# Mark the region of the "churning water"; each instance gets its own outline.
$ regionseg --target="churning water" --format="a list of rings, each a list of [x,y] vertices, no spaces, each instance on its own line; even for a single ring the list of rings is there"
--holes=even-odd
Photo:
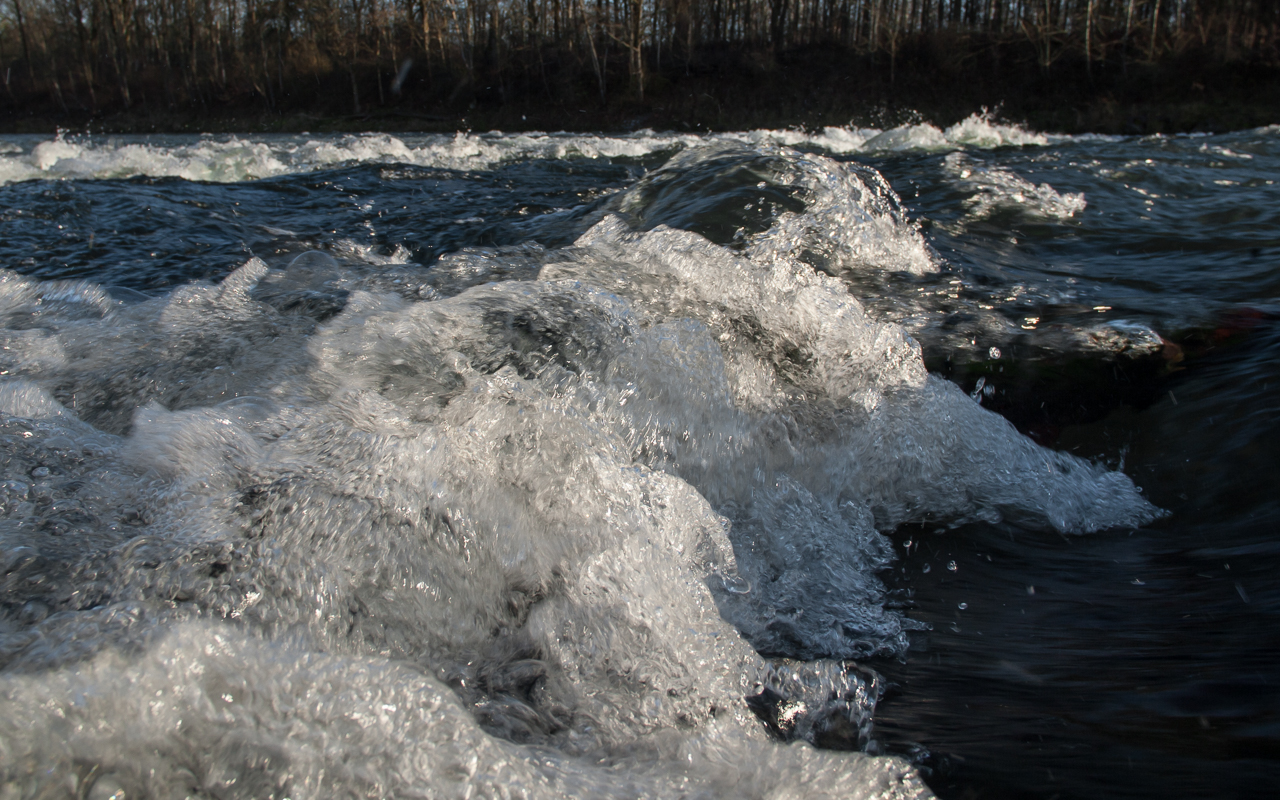
[[[655,797],[1262,797],[1273,789],[1280,748],[1280,535],[1280,412],[1280,128],[1201,137],[1051,137],[974,118],[954,127],[722,134],[4,138],[0,146],[0,760],[0,798]]]

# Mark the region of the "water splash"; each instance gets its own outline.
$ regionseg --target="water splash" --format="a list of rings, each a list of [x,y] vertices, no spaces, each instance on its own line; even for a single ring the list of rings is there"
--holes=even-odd
[[[1083,193],[1060,193],[1047,183],[1035,184],[1007,169],[982,165],[962,152],[948,154],[944,162],[944,168],[962,189],[973,194],[965,201],[967,221],[983,220],[1002,212],[1013,212],[1025,218],[1055,221],[1064,221],[1082,213],[1087,206]]]
[[[322,138],[300,135],[111,136],[106,138],[58,133],[56,137],[11,136],[0,139],[0,184],[36,179],[98,179],[142,176],[177,177],[196,181],[237,182],[360,164],[402,164],[452,170],[487,170],[505,162],[533,159],[648,159],[708,143],[796,147],[846,155],[863,152],[962,149],[1048,145],[1050,137],[1015,126],[996,124],[984,115],[974,115],[944,131],[927,123],[888,130],[830,127],[813,134],[798,130],[761,130],[702,135],[644,131],[617,135],[554,133],[360,134]]]
[[[922,253],[918,232],[894,211],[875,174],[780,148],[762,148],[745,163],[782,164],[808,204],[768,223],[769,245],[724,246],[690,230],[632,224],[646,207],[604,208],[570,246],[465,249],[427,269],[353,248],[270,263],[253,258],[217,285],[196,281],[160,297],[116,296],[92,284],[0,276],[0,333],[4,338],[0,433],[7,445],[0,547],[5,562],[0,653],[5,786],[43,788],[44,776],[142,793],[173,789],[217,795],[466,794],[516,782],[532,796],[698,793],[762,796],[802,783],[812,795],[920,797],[927,792],[904,761],[776,746],[768,737],[867,745],[876,681],[847,672],[837,659],[902,653],[912,622],[886,605],[878,575],[894,555],[884,532],[908,521],[950,524],[1003,518],[1068,533],[1144,523],[1159,514],[1123,475],[1036,445],[950,384],[926,374],[917,344],[898,326],[872,317],[842,281],[802,257],[814,245],[803,215],[852,208],[876,224],[853,231],[864,267],[894,269],[895,247]],[[678,162],[697,170],[706,154],[691,152]]]

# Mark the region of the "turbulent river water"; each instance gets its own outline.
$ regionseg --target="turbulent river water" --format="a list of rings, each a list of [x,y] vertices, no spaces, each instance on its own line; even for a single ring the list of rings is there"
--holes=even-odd
[[[657,797],[1270,797],[1280,766],[1280,462],[1280,127],[1220,135],[1133,138],[1045,135],[975,117],[951,128],[608,135],[0,137],[0,798]]]

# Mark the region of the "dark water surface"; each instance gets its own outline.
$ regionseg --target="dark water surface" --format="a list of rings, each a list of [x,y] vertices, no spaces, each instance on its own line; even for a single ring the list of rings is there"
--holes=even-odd
[[[1062,191],[1085,191],[1090,208],[1057,230],[1010,218],[955,237],[934,231],[935,243],[963,274],[1080,281],[1084,305],[1112,305],[1109,314],[1147,322],[1165,338],[1181,344],[1186,358],[1155,378],[1117,373],[1054,386],[1081,406],[1091,404],[1090,391],[1135,401],[1081,413],[1058,430],[1052,446],[1122,466],[1171,517],[1135,531],[1080,538],[1031,536],[1015,530],[980,525],[943,533],[898,533],[902,560],[895,583],[920,603],[912,615],[934,626],[902,666],[885,668],[902,686],[902,696],[881,706],[878,722],[881,735],[922,740],[940,759],[930,784],[942,795],[997,797],[1264,797],[1273,791],[1280,749],[1280,685],[1272,656],[1280,647],[1280,540],[1280,457],[1280,325],[1276,302],[1280,265],[1280,195],[1275,184],[1276,135],[1255,132],[1223,136],[1077,143],[1045,153],[1003,152],[997,163]],[[916,214],[944,220],[957,198],[943,188],[922,183]],[[1227,150],[1253,159],[1220,157]]]
[[[788,388],[749,422],[687,451],[654,433],[627,440],[636,462],[688,481],[728,523],[741,577],[711,587],[720,610],[765,657],[858,659],[888,686],[862,736],[806,735],[775,724],[775,734],[906,757],[942,798],[1271,797],[1280,764],[1280,260],[1280,129],[1194,137],[1047,137],[975,123],[970,129],[731,136],[370,138],[176,139],[51,143],[13,138],[0,153],[0,267],[43,281],[73,279],[101,284],[122,308],[142,308],[191,281],[219,281],[256,255],[269,268],[250,295],[312,338],[367,291],[427,305],[485,290],[466,287],[560,275],[648,308],[616,347],[687,316],[702,326],[671,334],[673,375],[704,346],[725,351],[671,382],[673,388],[724,368],[740,410],[753,390],[733,336]],[[1055,516],[1054,501],[1111,508],[1049,478],[1023,489],[1020,461],[999,451],[935,465],[929,442],[986,442],[956,409],[899,427],[884,464],[922,463],[890,490],[862,477],[828,488],[821,477],[875,462],[880,434],[842,446],[831,431],[864,424],[806,381],[829,372],[822,349],[723,298],[692,312],[679,282],[633,298],[626,251],[675,252],[661,226],[699,233],[729,259],[783,259],[840,280],[876,320],[897,324],[920,344],[924,365],[1039,444],[1124,473],[1165,516],[1152,520],[1137,499],[1095,516]],[[533,298],[507,322],[535,338],[503,358],[529,383],[563,367],[589,387],[632,373],[591,365],[609,336],[580,328],[588,312]],[[485,699],[451,683],[442,665],[471,662],[441,644],[383,646],[367,633],[363,645],[303,644],[305,649],[407,659],[450,684],[490,736],[592,758],[593,748],[518,728],[491,705],[508,697],[491,674]],[[5,589],[6,670],[39,676],[25,631],[83,606],[47,598],[11,579]],[[79,415],[112,435],[129,434],[128,416],[153,399],[172,412],[204,406],[179,387],[186,375],[128,402],[94,389],[114,411]],[[653,395],[686,441],[718,415],[717,390],[664,388]],[[758,463],[722,442],[777,429],[791,444],[738,475],[719,463]],[[3,374],[33,381],[66,406],[90,390],[17,361]],[[867,510],[841,524],[864,538],[829,540],[809,508],[845,508],[850,498]],[[154,613],[157,627],[231,618],[210,604],[188,619],[180,597]],[[18,546],[44,548],[17,524],[4,530],[8,574],[19,575]],[[845,577],[816,578],[834,552],[859,554]],[[570,663],[534,647],[493,663]],[[206,796],[235,796],[235,790],[190,767]],[[9,329],[41,328],[40,311],[16,310]],[[75,752],[82,783],[107,757]],[[871,517],[895,553],[886,570],[878,553]],[[805,627],[827,618],[848,619],[835,635]],[[378,391],[402,404],[391,366]],[[258,393],[228,385],[208,405]],[[333,257],[314,268],[293,259],[315,249]],[[513,699],[550,718],[531,690]],[[10,519],[52,519],[9,503]],[[860,596],[857,614],[823,598]],[[629,747],[620,733],[600,747],[615,754]],[[848,467],[823,447],[860,453]],[[636,233],[597,233],[613,219]],[[791,499],[760,500],[792,482]],[[48,669],[79,662],[54,652]],[[306,269],[348,271],[319,281]],[[632,420],[618,430],[656,431]],[[751,585],[738,606],[736,579]]]

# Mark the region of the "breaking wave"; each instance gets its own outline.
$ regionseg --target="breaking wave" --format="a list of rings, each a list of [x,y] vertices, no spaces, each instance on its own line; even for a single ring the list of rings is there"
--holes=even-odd
[[[777,738],[846,750],[866,748],[880,683],[844,660],[902,653],[914,622],[887,605],[878,574],[893,558],[885,533],[909,521],[951,526],[984,519],[1073,534],[1146,523],[1160,514],[1124,475],[1035,444],[951,383],[926,374],[919,346],[900,326],[869,314],[845,276],[870,269],[925,274],[938,263],[878,172],[777,146],[722,143],[687,149],[629,189],[555,222],[578,231],[569,245],[466,248],[423,268],[399,257],[377,263],[315,251],[272,264],[254,257],[219,283],[192,282],[160,297],[0,273],[0,434],[3,438],[0,732],[2,791],[242,797],[415,796],[576,796],[925,797],[928,790],[904,760],[773,742]],[[706,179],[756,192],[769,211],[720,229],[682,186]],[[269,144],[204,143],[192,147],[236,153],[242,170],[280,163]],[[348,159],[356,141],[395,151],[392,136],[348,141],[327,161]]]
[[[944,169],[958,185],[972,194],[965,202],[968,220],[982,220],[1001,212],[1013,212],[1026,218],[1059,221],[1067,220],[1084,211],[1087,205],[1083,193],[1060,193],[1047,183],[1035,184],[1007,169],[982,165],[956,151],[944,159]]]
[[[559,133],[360,134],[319,138],[306,135],[218,136],[123,136],[93,137],[60,134],[56,137],[7,136],[0,151],[0,184],[35,179],[93,179],[144,176],[181,178],[194,181],[237,182],[358,164],[389,163],[459,170],[485,170],[505,162],[527,159],[643,159],[709,143],[757,146],[783,145],[846,155],[863,152],[961,149],[1049,144],[1049,136],[994,122],[984,115],[975,115],[944,130],[926,123],[903,126],[887,130],[829,127],[812,134],[797,130],[766,130],[713,134],[656,133],[651,130],[617,136]]]

